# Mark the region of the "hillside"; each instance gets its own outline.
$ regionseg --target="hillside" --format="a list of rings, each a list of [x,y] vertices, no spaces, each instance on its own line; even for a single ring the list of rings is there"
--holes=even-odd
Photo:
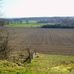
[[[24,25],[27,24],[28,25],[28,24],[32,24],[32,27],[34,26],[35,23],[37,25],[37,24],[40,24],[41,26],[38,26],[38,27],[41,27],[41,28],[74,28],[74,17],[30,17],[30,18],[10,18],[11,19],[7,18],[7,19],[0,19],[0,20],[3,20],[6,21],[7,23],[9,23],[9,26],[10,24],[15,24],[16,25],[16,24],[20,24],[21,25],[21,24],[24,24]],[[41,25],[42,23],[43,25]],[[24,26],[25,27],[25,26]],[[27,26],[26,27],[27,27]],[[31,27],[31,26],[30,26]],[[37,26],[36,27],[37,27]]]

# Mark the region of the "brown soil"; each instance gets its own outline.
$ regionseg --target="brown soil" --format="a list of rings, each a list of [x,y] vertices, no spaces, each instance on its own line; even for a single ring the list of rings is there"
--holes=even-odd
[[[9,38],[8,45],[12,50],[12,51],[16,50],[14,51],[18,50],[17,51],[28,48],[33,49],[35,49],[35,51],[43,53],[56,54],[70,54],[74,55],[74,29],[49,29],[35,28],[7,28],[9,33],[9,36],[8,40]]]

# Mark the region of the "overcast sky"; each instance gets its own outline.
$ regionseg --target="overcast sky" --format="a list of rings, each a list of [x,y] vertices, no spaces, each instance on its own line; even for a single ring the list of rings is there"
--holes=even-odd
[[[41,17],[45,16],[43,17],[56,16],[74,16],[74,0],[3,0],[2,2],[2,6],[4,7],[0,7],[2,11],[2,16],[7,18],[22,17]]]

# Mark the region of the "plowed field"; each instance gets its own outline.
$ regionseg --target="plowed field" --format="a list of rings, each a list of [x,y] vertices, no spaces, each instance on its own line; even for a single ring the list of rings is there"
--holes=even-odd
[[[9,46],[13,48],[13,50],[16,49],[16,50],[23,49],[27,48],[34,49],[38,52],[44,53],[55,54],[74,54],[74,29],[49,29],[35,28],[7,28],[9,32],[9,43],[8,41]]]

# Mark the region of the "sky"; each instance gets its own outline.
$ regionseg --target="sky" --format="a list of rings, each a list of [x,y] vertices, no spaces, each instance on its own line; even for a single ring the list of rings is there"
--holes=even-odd
[[[0,7],[1,13],[1,17],[8,18],[12,18],[27,17],[45,17],[60,16],[74,16],[74,0],[2,0],[0,4],[1,6]]]

